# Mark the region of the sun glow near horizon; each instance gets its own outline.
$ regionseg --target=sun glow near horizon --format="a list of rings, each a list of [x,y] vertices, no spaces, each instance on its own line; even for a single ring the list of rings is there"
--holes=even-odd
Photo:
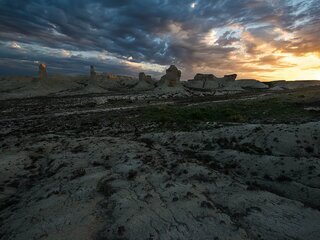
[[[320,70],[319,19],[320,5],[318,0],[251,1],[234,0],[214,1],[197,0],[173,2],[169,1],[146,1],[133,4],[129,1],[108,1],[104,3],[94,0],[80,6],[78,11],[70,13],[69,9],[74,9],[72,1],[64,1],[64,5],[54,1],[44,0],[39,4],[27,3],[21,6],[25,14],[21,15],[17,9],[13,8],[11,2],[20,2],[16,0],[6,0],[0,7],[0,27],[0,74],[23,74],[34,71],[32,62],[46,62],[49,68],[70,73],[78,73],[93,64],[103,71],[118,72],[122,74],[136,74],[140,71],[148,71],[158,78],[170,64],[175,64],[181,69],[184,80],[191,79],[198,73],[209,73],[219,76],[235,73],[241,78],[253,78],[264,81],[277,80],[320,80]],[[61,20],[56,13],[57,6],[61,11]],[[141,9],[144,5],[149,10],[141,14]],[[82,17],[81,12],[93,18]],[[26,32],[25,29],[34,29]],[[22,29],[21,22],[25,24]]]
[[[319,57],[314,54],[308,54],[304,56],[298,56],[290,55],[283,57],[282,62],[284,64],[288,64],[288,65],[292,64],[292,67],[287,67],[279,68],[278,69],[276,65],[273,72],[267,73],[269,72],[263,74],[269,78],[261,80],[272,80],[281,79],[290,81],[299,80],[320,80],[320,62]]]

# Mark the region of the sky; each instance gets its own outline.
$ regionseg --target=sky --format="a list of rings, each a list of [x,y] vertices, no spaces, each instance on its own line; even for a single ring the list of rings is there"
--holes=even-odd
[[[90,65],[95,65],[96,71],[135,76],[142,70],[158,79],[169,65],[174,64],[182,71],[182,79],[192,79],[196,73],[212,73],[217,76],[228,74],[237,73],[239,78],[253,78],[261,80],[320,80],[320,0],[314,0],[68,0],[0,0],[0,75],[36,75],[39,63],[47,63],[48,74],[88,74]]]

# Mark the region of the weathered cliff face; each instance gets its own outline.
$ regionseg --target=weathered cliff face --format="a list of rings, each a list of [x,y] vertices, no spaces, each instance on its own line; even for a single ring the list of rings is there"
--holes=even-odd
[[[214,76],[216,75],[210,74],[205,74],[197,73],[194,78],[194,79],[187,82],[186,86],[193,88],[202,89],[221,89],[225,88],[230,89],[230,88],[232,84],[232,90],[235,89],[233,85],[237,76],[237,74],[225,75],[221,78]],[[235,90],[243,90],[239,88]]]

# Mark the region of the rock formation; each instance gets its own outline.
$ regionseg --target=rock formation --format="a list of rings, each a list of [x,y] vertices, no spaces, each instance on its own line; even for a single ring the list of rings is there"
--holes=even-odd
[[[202,89],[219,89],[223,88],[228,85],[232,84],[235,80],[237,76],[237,74],[225,75],[221,78],[219,78],[212,74],[205,74],[197,73],[194,78],[193,80],[189,80],[185,85],[191,88]]]
[[[259,81],[255,79],[241,79],[236,81],[235,81],[238,85],[245,89],[268,89],[269,87],[268,85]]]
[[[183,96],[190,95],[190,93],[185,89],[183,85],[180,81],[181,76],[181,72],[176,66],[172,65],[166,70],[167,71],[165,75],[161,77],[161,80],[157,83],[157,87],[155,89],[155,93],[159,94],[163,94],[164,99],[165,98],[169,96]]]
[[[181,75],[181,71],[177,69],[178,68],[174,65],[172,65],[166,70],[166,74],[165,75],[161,77],[160,83],[164,83],[169,87],[177,87],[180,82]]]
[[[237,80],[236,82],[237,74],[224,75],[224,77],[220,78],[219,78],[212,74],[203,74],[197,73],[194,78],[194,79],[187,81],[185,84],[188,88],[202,90],[210,90],[219,91],[236,92],[243,91],[246,89],[268,89],[268,85],[265,84],[258,81],[254,79],[247,79]]]
[[[39,79],[42,80],[48,79],[47,78],[46,64],[42,63],[39,65]]]
[[[90,65],[90,77],[87,83],[85,90],[86,93],[102,93],[106,91],[107,90],[100,86],[102,73],[97,73],[95,69],[94,65]]]
[[[135,90],[150,90],[154,88],[155,87],[155,83],[150,75],[146,75],[144,72],[140,72],[139,75],[138,81],[136,82],[132,88]]]
[[[93,78],[97,75],[95,69],[95,68],[92,64],[90,67],[90,77]]]
[[[218,79],[217,77],[212,74],[203,74],[197,73],[194,78],[194,81],[198,81],[202,82],[202,88],[204,88],[206,84],[207,81],[213,81]]]
[[[223,79],[227,81],[235,81],[237,77],[237,74],[232,74],[230,75],[223,75],[225,76],[221,79]]]
[[[139,81],[145,81],[151,83],[152,81],[152,77],[150,75],[146,75],[144,72],[140,72],[139,75]]]
[[[199,81],[199,80],[202,81],[211,80],[215,80],[218,78],[212,74],[203,74],[197,73],[194,78],[194,80]]]
[[[205,74],[197,73],[194,78],[193,80],[196,81],[216,81],[214,80],[223,81],[235,81],[236,77],[237,79],[237,74],[226,75],[225,74],[223,78],[219,78],[212,74]]]

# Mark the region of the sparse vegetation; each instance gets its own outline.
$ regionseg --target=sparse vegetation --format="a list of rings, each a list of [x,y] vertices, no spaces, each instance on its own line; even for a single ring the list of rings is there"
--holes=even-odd
[[[282,101],[282,99],[275,98],[262,101],[251,101],[241,102],[241,104],[234,102],[222,104],[218,104],[214,106],[190,107],[165,107],[157,108],[153,107],[144,109],[141,115],[143,119],[163,123],[177,122],[182,124],[187,123],[206,121],[211,122],[238,122],[263,121],[279,122],[280,121],[294,121],[295,119],[299,120],[310,117],[319,116],[319,113],[315,112],[306,111],[302,104],[291,101]]]
[[[317,182],[320,178],[318,163],[320,87],[317,94],[310,95],[304,90],[289,91],[255,94],[242,93],[230,96],[192,96],[180,98],[123,99],[121,95],[107,101],[103,95],[89,95],[60,98],[53,97],[3,101],[0,107],[2,132],[0,138],[2,165],[0,190],[4,193],[0,208],[4,216],[13,216],[3,220],[0,229],[5,239],[10,239],[12,232],[29,239],[42,237],[31,226],[44,224],[50,229],[49,236],[61,236],[70,232],[74,235],[76,229],[81,226],[80,234],[101,228],[99,239],[129,239],[131,235],[141,239],[162,238],[152,234],[168,229],[173,233],[172,237],[181,236],[194,228],[200,240],[199,233],[208,231],[206,239],[218,239],[215,234],[221,232],[227,232],[226,238],[238,238],[227,233],[235,231],[235,226],[241,230],[240,234],[253,230],[256,237],[262,239],[267,228],[273,231],[274,223],[284,224],[284,235],[275,235],[274,239],[285,239],[288,230],[298,230],[307,228],[314,233],[318,228],[320,206],[317,193]],[[38,211],[48,205],[52,211]],[[279,234],[280,224],[273,233]],[[140,236],[138,232],[146,232],[146,236]],[[59,232],[54,232],[58,222]],[[306,107],[316,109],[307,112]],[[60,228],[61,221],[66,223]],[[304,231],[300,239],[306,236]],[[69,218],[73,212],[75,217]],[[256,222],[257,216],[261,221]]]

